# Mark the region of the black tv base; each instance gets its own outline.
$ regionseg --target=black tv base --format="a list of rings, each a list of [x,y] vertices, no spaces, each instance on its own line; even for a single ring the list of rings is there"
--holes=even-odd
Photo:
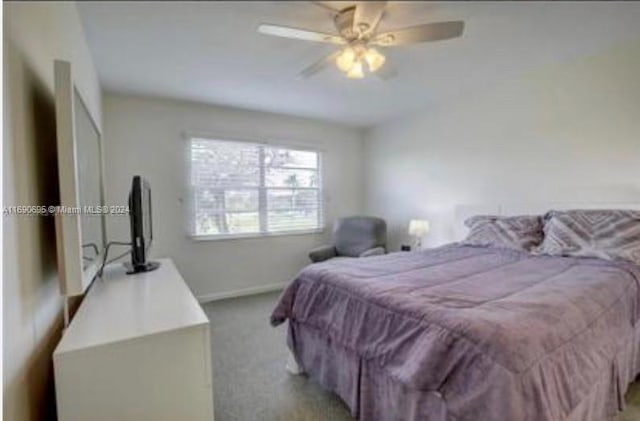
[[[149,261],[141,265],[134,266],[130,263],[124,263],[127,270],[126,274],[133,274],[152,271],[156,269],[160,266],[160,262]]]

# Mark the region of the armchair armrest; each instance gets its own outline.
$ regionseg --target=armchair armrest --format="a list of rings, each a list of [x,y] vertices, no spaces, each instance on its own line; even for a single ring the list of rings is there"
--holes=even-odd
[[[337,256],[337,252],[334,246],[324,245],[326,246],[322,246],[312,249],[309,253],[309,258],[313,263],[320,262],[324,261]]]
[[[384,247],[377,247],[370,249],[363,252],[358,256],[360,257],[366,257],[382,255],[386,254],[386,251]]]

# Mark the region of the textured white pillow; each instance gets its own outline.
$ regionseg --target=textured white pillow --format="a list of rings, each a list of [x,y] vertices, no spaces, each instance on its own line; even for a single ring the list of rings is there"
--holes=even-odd
[[[539,216],[520,215],[522,216],[508,216],[478,215],[470,218],[465,221],[465,225],[469,228],[469,232],[462,244],[477,246],[507,248],[528,251],[542,242],[543,235],[542,228],[542,218]]]
[[[577,210],[559,211],[551,210],[544,217],[544,239],[541,245],[534,252],[541,254],[561,256],[596,257],[611,260],[627,260],[640,265],[640,211],[628,210]]]

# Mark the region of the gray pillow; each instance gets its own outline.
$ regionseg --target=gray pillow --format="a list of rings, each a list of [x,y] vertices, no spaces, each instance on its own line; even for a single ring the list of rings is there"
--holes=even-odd
[[[503,217],[504,216],[478,215],[470,218],[465,221],[465,225],[469,228],[469,232],[462,244],[477,246],[507,248],[528,251],[542,242],[543,235],[542,228],[542,218],[539,216],[531,216],[527,215]]]
[[[640,211],[628,210],[577,210],[559,211],[551,210],[544,217],[544,241],[535,251],[535,253],[560,256],[595,257],[610,260],[625,260],[640,264]]]

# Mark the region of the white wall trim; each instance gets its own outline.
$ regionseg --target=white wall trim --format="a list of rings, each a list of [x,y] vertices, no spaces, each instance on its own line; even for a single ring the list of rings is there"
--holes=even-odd
[[[288,282],[283,282],[281,283],[277,283],[265,285],[230,291],[207,294],[197,296],[198,301],[202,304],[206,303],[230,298],[234,298],[276,291],[284,289],[288,284]]]
[[[183,130],[181,133],[183,140],[189,141],[195,138],[213,140],[222,140],[232,142],[267,145],[274,147],[278,147],[289,148],[298,150],[311,151],[326,153],[323,141],[301,141],[286,139],[281,139],[271,136],[255,136],[221,132],[216,134],[205,130]]]

